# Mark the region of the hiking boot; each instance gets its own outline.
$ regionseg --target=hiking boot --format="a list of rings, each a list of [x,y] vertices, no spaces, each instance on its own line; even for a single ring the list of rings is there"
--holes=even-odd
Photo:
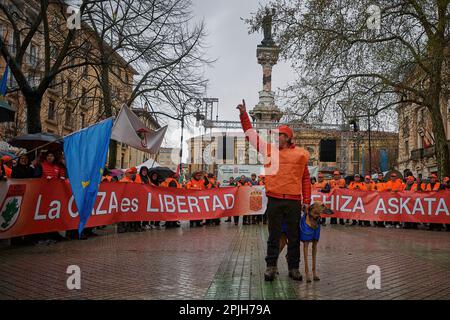
[[[298,281],[302,281],[303,279],[301,274],[299,270],[297,269],[290,269],[289,272],[289,277],[293,279],[294,280]]]
[[[272,281],[274,280],[277,273],[277,267],[275,266],[268,266],[266,270],[264,275],[265,279],[265,281]]]

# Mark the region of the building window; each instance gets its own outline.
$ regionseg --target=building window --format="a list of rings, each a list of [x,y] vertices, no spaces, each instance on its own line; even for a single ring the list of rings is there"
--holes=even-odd
[[[68,97],[72,97],[72,90],[73,84],[72,80],[68,80],[67,85],[67,95]]]
[[[81,113],[81,128],[84,128],[86,123],[85,122],[85,114],[83,113]]]
[[[65,126],[68,127],[72,127],[72,111],[70,107],[66,107],[65,114]]]
[[[409,141],[407,140],[405,140],[405,153],[406,157],[410,158],[409,157]]]
[[[409,125],[409,121],[410,121],[408,116],[406,116],[404,117],[403,126],[403,137],[409,137],[409,130],[410,132]]]
[[[85,106],[87,103],[87,97],[86,88],[82,87],[81,103],[82,106]]]
[[[36,66],[37,62],[37,47],[30,43],[29,62],[31,66]]]
[[[82,75],[83,79],[88,79],[88,67],[86,64],[83,68],[83,73]]]
[[[48,119],[51,120],[55,120],[55,101],[51,99],[49,100],[48,111]]]

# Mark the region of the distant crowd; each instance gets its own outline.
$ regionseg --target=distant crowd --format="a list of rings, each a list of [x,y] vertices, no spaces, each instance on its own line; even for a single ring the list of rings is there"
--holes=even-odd
[[[368,174],[363,179],[361,175],[357,174],[346,179],[343,179],[339,171],[334,171],[331,179],[325,179],[324,174],[319,172],[317,180],[311,177],[311,182],[313,189],[319,192],[327,193],[336,188],[343,188],[351,190],[370,191],[378,192],[383,191],[400,192],[398,191],[415,192],[437,192],[445,190],[450,190],[450,177],[445,177],[440,182],[437,175],[433,173],[425,180],[415,176],[410,172],[406,172],[405,176],[402,180],[397,173],[393,172],[385,179],[384,173],[378,173],[376,179],[372,179]],[[407,228],[412,228],[417,229],[420,224],[407,222],[403,223],[397,222],[373,222],[373,226],[384,227]],[[431,223],[423,226],[431,230],[442,230],[444,225]],[[370,226],[372,225],[370,221],[362,221],[352,220],[351,225]],[[337,218],[331,218],[330,224],[337,224]],[[339,219],[340,224],[350,224],[348,220],[344,223],[344,219]],[[447,231],[450,231],[450,225],[445,226]]]

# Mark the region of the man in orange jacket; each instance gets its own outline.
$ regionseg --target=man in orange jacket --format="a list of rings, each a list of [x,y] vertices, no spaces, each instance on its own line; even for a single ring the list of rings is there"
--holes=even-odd
[[[314,182],[314,189],[318,191],[325,189],[325,187],[328,182],[325,179],[324,181],[324,177],[323,173],[319,173],[318,176],[318,180],[315,184]]]
[[[193,173],[192,178],[192,179],[188,181],[185,187],[186,189],[199,190],[203,190],[207,189],[207,185],[205,185],[205,181],[203,178],[203,172],[201,171],[197,171]],[[202,220],[191,220],[190,223],[190,227],[199,226],[203,225],[202,224]]]
[[[390,180],[384,184],[384,191],[393,191],[395,192],[402,191],[404,187],[402,180],[399,178],[398,177],[396,173],[395,172],[390,175]]]
[[[376,186],[374,182],[372,181],[370,176],[368,175],[366,175],[365,178],[364,183],[367,191],[374,191]]]
[[[267,246],[265,281],[273,281],[277,273],[277,262],[279,254],[279,246],[282,230],[282,224],[286,223],[288,242],[288,261],[289,277],[295,280],[302,281],[302,276],[299,270],[300,253],[299,242],[299,228],[301,213],[301,201],[303,201],[305,212],[309,209],[311,198],[311,186],[308,168],[309,153],[303,148],[296,147],[293,141],[293,130],[287,126],[283,125],[278,128],[275,143],[269,144],[260,138],[252,126],[246,110],[245,100],[238,106],[242,127],[248,140],[265,158],[266,188],[266,194],[268,198],[267,210],[269,234]]]
[[[354,177],[354,181],[351,182],[349,186],[349,189],[352,190],[360,190],[365,191],[367,190],[365,185],[364,182],[361,181],[361,177],[359,174],[355,174]]]
[[[333,178],[334,179],[330,180],[330,185],[332,189],[336,189],[340,188],[341,189],[346,188],[346,183],[345,179],[341,178],[341,176],[340,171],[337,171],[337,170],[333,172]],[[337,224],[337,218],[330,218],[330,224]],[[345,224],[344,219],[340,218],[339,220],[339,224],[343,225]]]

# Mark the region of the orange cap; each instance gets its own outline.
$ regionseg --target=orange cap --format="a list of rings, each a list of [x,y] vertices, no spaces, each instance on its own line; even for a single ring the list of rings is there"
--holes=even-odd
[[[433,174],[430,175],[431,178],[437,178],[437,175],[433,173]]]
[[[450,180],[450,178],[448,177],[444,177],[443,181],[446,182]]]
[[[339,171],[335,171],[334,170],[333,175],[340,175],[340,172]]]
[[[365,179],[371,179],[369,175],[367,175],[366,174]]]
[[[293,136],[293,132],[291,128],[286,125],[282,125],[278,128],[278,132],[281,133],[286,134],[290,140]]]

